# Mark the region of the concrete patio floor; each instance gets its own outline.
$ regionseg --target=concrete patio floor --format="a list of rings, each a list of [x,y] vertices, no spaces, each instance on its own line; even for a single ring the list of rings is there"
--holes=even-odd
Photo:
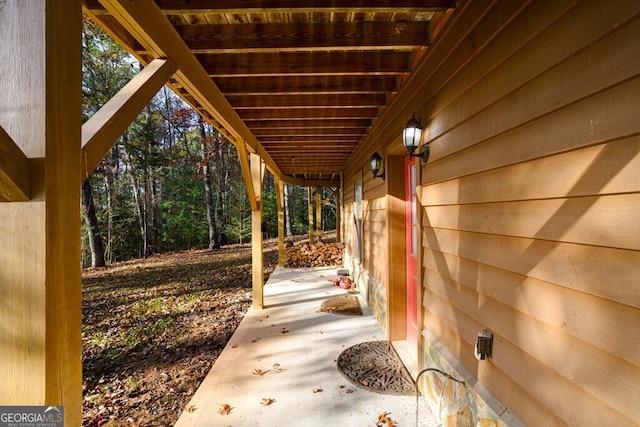
[[[375,393],[356,386],[344,378],[337,368],[335,362],[342,350],[361,342],[386,339],[383,332],[369,309],[359,296],[364,316],[347,316],[317,311],[323,299],[347,292],[333,286],[328,280],[337,273],[335,268],[278,269],[272,274],[264,288],[265,306],[264,310],[250,310],[243,320],[175,425],[179,427],[204,426],[259,426],[263,427],[312,426],[350,427],[375,426],[379,415],[385,412],[399,427],[416,426],[416,396],[397,396]],[[441,424],[428,408],[424,398],[419,398],[420,427],[434,427]],[[222,404],[228,404],[233,409],[226,415],[218,413]],[[265,399],[273,399],[273,403],[267,406],[260,404]],[[264,375],[255,375],[256,370],[262,370]]]

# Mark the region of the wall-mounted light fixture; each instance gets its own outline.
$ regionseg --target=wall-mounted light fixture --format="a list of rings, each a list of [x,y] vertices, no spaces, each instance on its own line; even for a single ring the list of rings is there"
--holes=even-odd
[[[411,119],[408,121],[403,130],[403,144],[410,157],[419,157],[425,164],[429,158],[430,150],[429,145],[425,144],[420,152],[414,155],[414,153],[419,147],[422,137],[422,132],[423,128],[419,120],[417,120],[414,113]]]
[[[385,172],[383,171],[378,174],[382,166],[382,158],[380,154],[376,152],[375,152],[371,155],[370,160],[370,168],[374,179],[379,177],[379,178],[385,179]]]

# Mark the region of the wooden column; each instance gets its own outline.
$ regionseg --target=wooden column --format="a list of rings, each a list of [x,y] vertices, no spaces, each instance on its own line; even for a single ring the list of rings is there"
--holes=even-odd
[[[406,285],[405,224],[406,220],[405,211],[405,169],[404,156],[387,156],[386,160],[387,202],[388,215],[385,226],[388,251],[385,282],[387,286],[387,308],[388,312],[386,329],[390,340],[402,340],[406,338]]]
[[[276,200],[278,219],[278,264],[280,267],[284,267],[284,225],[285,221],[284,200],[284,182],[276,177],[275,176],[276,190]]]
[[[314,219],[313,198],[313,188],[308,186],[308,210],[309,232],[309,243],[312,244],[314,243],[314,222],[313,217]]]
[[[320,187],[316,187],[316,192],[315,205],[316,215],[315,219],[316,225],[316,238],[320,241],[322,237],[322,226],[321,215],[323,203],[322,202],[322,192]]]
[[[336,193],[336,241],[338,242],[342,242],[341,231],[341,204],[342,200],[341,195],[341,191],[339,188]]]
[[[82,422],[80,220],[80,187],[79,183],[81,131],[81,0],[7,0],[0,3],[0,126],[29,160],[30,200],[0,203],[0,405],[65,405],[65,426],[79,426]]]
[[[253,307],[261,310],[264,306],[263,288],[264,284],[263,249],[262,214],[262,185],[264,173],[264,164],[261,160],[260,156],[252,153],[250,156],[251,179],[256,203],[256,209],[252,209],[252,277],[253,299]]]

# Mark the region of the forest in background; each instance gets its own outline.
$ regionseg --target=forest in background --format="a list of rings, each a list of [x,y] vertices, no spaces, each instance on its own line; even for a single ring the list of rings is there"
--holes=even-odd
[[[133,258],[144,258],[153,254],[196,248],[218,248],[227,244],[248,242],[251,237],[251,213],[236,147],[214,128],[207,123],[165,85],[116,143],[94,172],[82,185],[82,214],[83,218],[82,241],[83,267],[99,266]],[[85,19],[83,26],[83,85],[83,122],[93,115],[119,91],[142,68],[139,63],[89,19]],[[306,188],[285,184],[285,235],[308,233],[308,192]],[[266,227],[265,238],[277,237],[277,216],[274,178],[267,173],[263,189],[263,218]],[[322,209],[322,230],[334,229],[336,218],[334,197]],[[333,192],[327,188],[322,190],[322,201]]]

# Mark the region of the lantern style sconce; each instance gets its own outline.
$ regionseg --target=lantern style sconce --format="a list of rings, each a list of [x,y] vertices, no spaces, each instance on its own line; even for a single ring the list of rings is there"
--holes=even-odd
[[[383,181],[385,178],[385,173],[383,170],[379,175],[378,172],[380,171],[382,164],[382,158],[380,154],[376,152],[375,152],[371,155],[370,160],[370,168],[374,179],[380,177]]]
[[[403,144],[410,157],[419,157],[423,163],[426,163],[429,157],[430,149],[429,145],[425,144],[420,152],[414,155],[414,153],[419,147],[422,137],[422,132],[423,128],[419,120],[417,120],[414,113],[411,119],[408,121],[403,130]]]

